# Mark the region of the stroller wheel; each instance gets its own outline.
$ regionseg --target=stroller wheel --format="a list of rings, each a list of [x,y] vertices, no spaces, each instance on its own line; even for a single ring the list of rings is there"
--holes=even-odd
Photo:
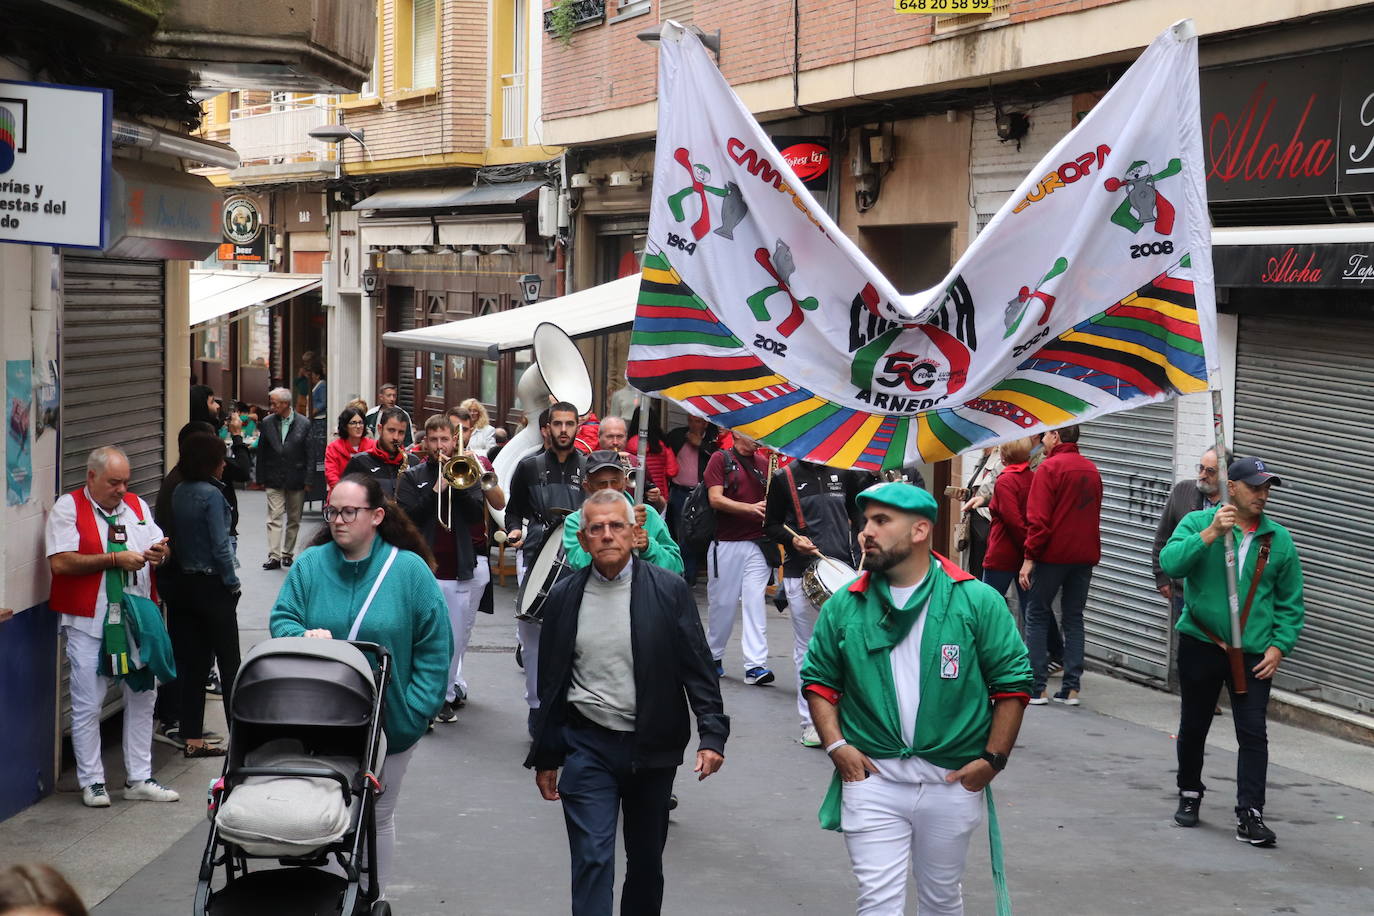
[[[374,903],[372,907],[370,916],[391,916],[391,909],[388,901],[381,900]]]

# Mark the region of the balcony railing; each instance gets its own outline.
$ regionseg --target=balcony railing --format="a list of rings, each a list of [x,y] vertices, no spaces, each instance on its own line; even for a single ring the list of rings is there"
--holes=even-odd
[[[243,166],[333,161],[334,145],[308,137],[309,130],[335,123],[327,96],[316,96],[305,99],[270,102],[238,108],[230,112],[230,145],[240,154]]]
[[[511,142],[518,146],[524,143],[525,118],[525,73],[502,74],[502,140]]]
[[[575,29],[582,26],[603,21],[606,15],[606,0],[573,0],[573,28]],[[543,26],[545,33],[554,34],[553,22],[555,9],[551,8],[543,13]]]

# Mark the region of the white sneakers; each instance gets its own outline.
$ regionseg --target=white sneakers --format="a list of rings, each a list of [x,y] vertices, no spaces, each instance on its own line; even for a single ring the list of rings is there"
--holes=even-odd
[[[110,807],[111,802],[104,783],[94,783],[82,788],[82,804],[88,807]]]
[[[808,726],[803,729],[800,741],[803,747],[813,748],[821,746],[821,741],[817,729],[813,726]]]
[[[180,798],[179,793],[162,785],[151,777],[143,781],[133,784],[126,784],[123,794],[125,800],[136,800],[160,802],[178,802]],[[106,802],[108,806],[108,797]]]

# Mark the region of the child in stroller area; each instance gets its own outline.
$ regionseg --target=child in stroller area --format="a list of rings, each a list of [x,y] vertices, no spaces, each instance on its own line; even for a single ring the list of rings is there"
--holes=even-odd
[[[386,692],[383,724],[388,746],[382,776],[385,788],[376,805],[377,877],[383,892],[392,871],[395,840],[395,810],[405,772],[416,744],[443,701],[453,646],[447,606],[432,573],[433,559],[418,530],[369,476],[356,474],[343,477],[331,493],[331,503],[324,511],[327,524],[310,549],[300,555],[284,583],[270,617],[271,636],[359,640],[383,645],[391,654],[391,680]]]

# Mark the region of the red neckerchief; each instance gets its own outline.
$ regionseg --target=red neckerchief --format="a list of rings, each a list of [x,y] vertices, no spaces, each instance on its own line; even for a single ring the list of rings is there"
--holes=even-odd
[[[393,456],[383,451],[379,442],[377,442],[369,449],[367,453],[381,461],[385,464],[391,466],[399,466],[405,462],[406,456],[404,449],[398,450]]]

